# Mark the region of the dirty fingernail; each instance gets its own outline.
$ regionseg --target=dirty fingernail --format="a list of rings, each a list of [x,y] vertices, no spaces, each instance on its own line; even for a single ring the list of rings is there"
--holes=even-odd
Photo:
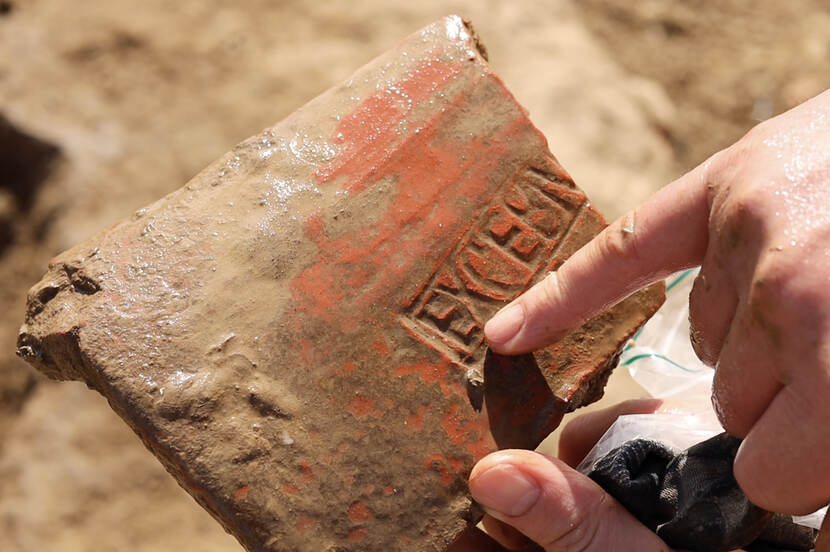
[[[470,490],[474,498],[478,502],[495,517],[503,516],[514,517],[527,513],[536,502],[541,492],[537,482],[517,468],[509,464],[499,464],[488,469],[470,481]]]
[[[490,320],[485,324],[485,335],[488,341],[496,343],[505,343],[515,336],[523,325],[525,318],[525,312],[522,303],[514,303],[501,310]]]

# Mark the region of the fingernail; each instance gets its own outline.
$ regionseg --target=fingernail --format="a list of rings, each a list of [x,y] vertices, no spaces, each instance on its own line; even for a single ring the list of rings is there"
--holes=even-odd
[[[520,303],[513,303],[500,311],[490,320],[485,324],[485,335],[488,341],[501,344],[507,342],[515,336],[523,325],[525,318],[524,306]]]
[[[527,513],[536,502],[541,492],[537,482],[517,468],[509,464],[499,464],[488,469],[470,481],[470,490],[475,500],[496,517],[502,516],[515,517]]]

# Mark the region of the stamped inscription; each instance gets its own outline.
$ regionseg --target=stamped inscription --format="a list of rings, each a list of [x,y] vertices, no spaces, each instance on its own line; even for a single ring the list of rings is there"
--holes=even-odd
[[[408,305],[401,319],[402,326],[416,339],[443,354],[452,362],[467,369],[478,365],[484,351],[483,323],[505,302],[516,297],[549,270],[555,254],[586,202],[586,198],[552,159],[544,159],[526,166],[500,186],[491,201]]]

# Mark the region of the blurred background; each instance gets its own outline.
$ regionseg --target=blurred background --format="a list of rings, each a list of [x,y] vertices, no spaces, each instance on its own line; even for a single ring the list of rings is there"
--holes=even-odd
[[[38,280],[52,256],[178,187],[237,142],[274,123],[410,33],[449,12],[471,19],[489,50],[491,63],[546,135],[552,151],[609,219],[621,215],[667,182],[741,136],[749,127],[830,87],[830,4],[824,0],[638,0],[551,0],[544,2],[351,0],[347,2],[178,0],[84,0],[0,0],[0,283],[0,532],[1,551],[240,551],[241,547],[182,491],[99,396],[78,383],[56,384],[38,376],[13,354],[28,287]],[[621,372],[615,376],[603,404],[641,393]]]

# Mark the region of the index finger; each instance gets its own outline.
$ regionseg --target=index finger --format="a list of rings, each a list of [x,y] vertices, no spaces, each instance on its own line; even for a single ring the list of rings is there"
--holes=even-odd
[[[701,263],[707,247],[709,211],[708,176],[711,159],[659,191],[638,208],[613,223],[577,252],[560,267],[496,314],[485,326],[485,336],[491,348],[498,353],[513,354],[528,352],[551,343],[638,290],[675,272]]]

